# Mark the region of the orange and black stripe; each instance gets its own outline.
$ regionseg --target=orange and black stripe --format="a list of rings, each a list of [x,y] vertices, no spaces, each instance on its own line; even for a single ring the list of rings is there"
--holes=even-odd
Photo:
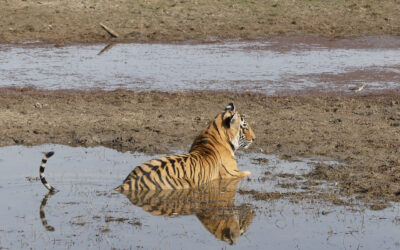
[[[59,191],[53,187],[46,181],[44,173],[46,164],[48,159],[55,154],[53,153],[55,152],[47,152],[42,159],[41,165],[40,166],[39,173],[40,179],[42,183],[49,191],[49,192],[54,193]]]

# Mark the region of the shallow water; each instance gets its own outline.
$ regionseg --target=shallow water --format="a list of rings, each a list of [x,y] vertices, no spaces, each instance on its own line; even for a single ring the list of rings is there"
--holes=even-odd
[[[46,89],[88,89],[97,88],[109,90],[119,88],[133,89],[139,91],[159,90],[171,92],[197,90],[210,90],[249,91],[263,93],[268,95],[298,93],[298,91],[339,92],[350,92],[349,88],[366,84],[365,92],[386,90],[398,87],[400,80],[400,39],[393,39],[392,46],[385,46],[385,39],[362,43],[353,41],[316,43],[313,39],[299,41],[281,40],[268,40],[260,42],[230,42],[211,44],[117,44],[103,54],[97,55],[105,45],[74,45],[65,47],[0,45],[0,86],[33,86]]]
[[[295,204],[283,199],[264,201],[255,201],[249,196],[235,193],[235,189],[254,189],[260,191],[286,191],[277,184],[286,181],[283,177],[272,178],[275,174],[284,173],[299,175],[311,170],[315,160],[307,159],[291,162],[279,159],[271,155],[241,153],[238,158],[239,169],[252,171],[251,180],[244,179],[237,183],[231,183],[221,192],[212,188],[196,192],[173,193],[172,195],[181,199],[163,199],[165,192],[148,195],[126,196],[113,190],[135,166],[152,157],[142,154],[121,153],[105,148],[74,148],[57,145],[45,145],[30,148],[18,146],[0,148],[0,222],[0,249],[32,248],[36,249],[55,248],[70,249],[129,248],[160,249],[295,249],[387,249],[399,247],[400,219],[400,212],[398,204],[381,211],[373,211],[362,208],[350,208],[328,204],[322,201],[303,200]],[[62,191],[50,197],[46,196],[47,192],[40,182],[35,180],[43,151],[55,150],[56,154],[49,160],[46,170],[47,181]],[[220,221],[231,225],[231,232],[235,232],[235,226],[241,226],[244,234],[235,238],[236,244],[231,245],[212,233],[211,221]],[[267,182],[258,180],[266,172],[270,172]],[[166,216],[153,214],[161,211]],[[42,207],[44,213],[39,213]]]

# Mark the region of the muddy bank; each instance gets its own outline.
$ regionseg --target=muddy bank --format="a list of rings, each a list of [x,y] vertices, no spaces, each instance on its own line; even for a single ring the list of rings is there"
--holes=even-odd
[[[28,0],[21,1],[2,1],[0,11],[0,42],[5,43],[14,42],[21,43],[37,41],[56,43],[83,42],[102,42],[111,40],[111,36],[100,27],[99,23],[105,24],[119,34],[118,41],[137,41],[141,42],[158,41],[180,41],[191,40],[212,41],[231,38],[255,39],[269,35],[318,34],[331,37],[362,36],[367,35],[400,35],[400,20],[398,16],[400,5],[398,1],[376,1],[368,0],[360,2],[355,0],[347,1],[278,1],[273,0],[263,1],[234,1],[230,0],[216,1],[177,1],[173,0],[159,1],[123,1],[119,2],[103,0],[91,0],[87,1],[73,0],[67,2],[60,0],[53,1],[47,0],[36,1]]]
[[[359,95],[338,97],[320,96],[296,97],[268,97],[256,94],[212,93],[201,92],[168,94],[156,92],[142,93],[120,90],[110,92],[44,91],[29,89],[0,89],[0,145],[37,145],[45,143],[53,143],[87,147],[101,145],[123,151],[129,150],[150,153],[166,153],[176,150],[187,150],[194,138],[217,113],[221,111],[228,102],[233,101],[254,128],[257,139],[248,151],[279,154],[288,159],[294,156],[320,155],[330,157],[343,162],[346,166],[321,165],[307,178],[337,181],[343,195],[354,195],[362,199],[379,199],[400,201],[400,189],[398,185],[400,178],[400,104],[399,94],[383,95]]]

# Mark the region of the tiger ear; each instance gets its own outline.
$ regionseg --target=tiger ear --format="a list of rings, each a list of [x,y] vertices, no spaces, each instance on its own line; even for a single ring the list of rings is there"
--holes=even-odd
[[[237,113],[235,111],[234,115],[230,116],[225,119],[225,123],[228,128],[230,128],[233,123],[235,122],[238,117]]]
[[[225,111],[233,111],[234,112],[235,111],[235,107],[233,103],[230,103],[226,106]]]

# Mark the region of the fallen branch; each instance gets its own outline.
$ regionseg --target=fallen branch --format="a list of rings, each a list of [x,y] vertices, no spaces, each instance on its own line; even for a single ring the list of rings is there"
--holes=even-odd
[[[105,30],[113,37],[118,38],[119,36],[120,35],[113,30],[105,25],[101,23],[99,23],[101,27]]]

